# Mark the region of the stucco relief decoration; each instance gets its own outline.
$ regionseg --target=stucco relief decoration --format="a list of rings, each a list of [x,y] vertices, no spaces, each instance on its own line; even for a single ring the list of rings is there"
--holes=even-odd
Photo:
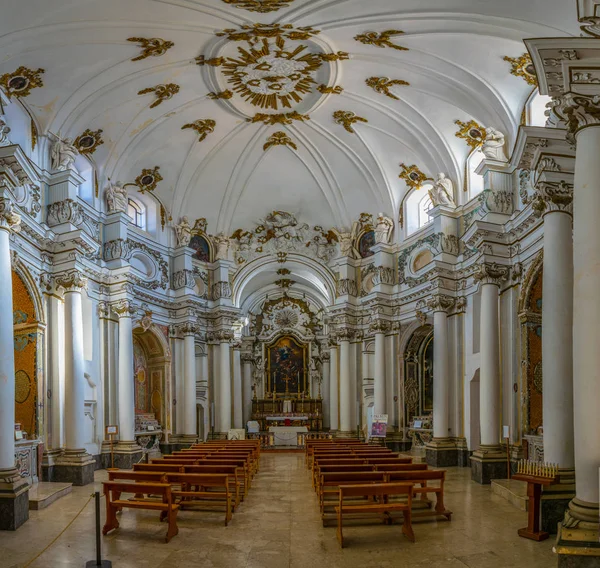
[[[372,88],[375,92],[386,95],[386,96],[395,100],[400,100],[391,90],[392,87],[397,86],[407,86],[410,84],[404,80],[394,79],[390,79],[387,77],[378,77],[374,76],[365,80],[366,85]]]
[[[94,131],[87,129],[74,140],[74,145],[78,152],[83,155],[90,155],[94,153],[100,145],[104,144],[102,137],[103,130],[101,129]]]
[[[199,119],[192,123],[188,123],[181,127],[182,130],[191,129],[195,131],[199,136],[198,141],[201,142],[205,140],[209,133],[213,133],[216,125],[216,121],[211,119]]]
[[[459,126],[459,130],[455,133],[456,137],[464,139],[471,149],[476,149],[481,147],[486,139],[487,133],[486,129],[473,120],[465,123],[459,120],[455,120],[455,124]]]
[[[400,164],[401,171],[399,175],[399,178],[403,179],[409,188],[413,189],[417,189],[421,187],[426,181],[432,180],[425,174],[414,164],[409,166],[403,163]]]
[[[409,49],[392,42],[392,38],[399,35],[403,35],[405,33],[400,30],[388,30],[380,32],[369,31],[362,34],[359,34],[353,38],[359,42],[367,45],[371,45],[380,48],[384,48],[388,47],[397,50],[406,51]]]
[[[136,177],[134,183],[138,188],[141,193],[150,192],[155,190],[159,182],[163,180],[163,178],[159,172],[160,168],[159,166],[156,166],[152,169],[143,169],[140,175]]]
[[[285,7],[289,7],[294,0],[222,0],[224,3],[232,5],[237,8],[244,9],[251,12],[266,13],[273,12]]]
[[[270,300],[266,302],[262,312],[257,318],[257,334],[262,338],[270,337],[274,334],[286,330],[295,330],[305,336],[311,336],[319,326],[318,316],[311,310],[308,303],[302,299],[285,296],[274,300]]]
[[[149,108],[154,108],[158,106],[163,102],[172,98],[176,94],[180,91],[180,86],[176,84],[172,83],[166,84],[161,84],[143,89],[138,92],[138,95],[143,95],[151,93],[154,93],[156,99],[150,104]]]
[[[138,43],[140,48],[142,48],[142,53],[136,57],[132,58],[131,61],[137,61],[145,59],[149,57],[156,57],[164,55],[168,50],[174,46],[174,42],[165,40],[161,38],[152,38],[130,37],[126,41]]]
[[[11,73],[6,73],[0,77],[0,84],[9,99],[13,97],[20,98],[28,97],[32,89],[42,87],[44,83],[40,75],[44,73],[44,69],[40,68],[36,70],[32,70],[20,65],[18,69]]]
[[[538,83],[535,69],[530,56],[529,53],[525,53],[516,58],[505,56],[504,55],[503,60],[508,62],[511,66],[510,73],[515,76],[523,78],[527,83],[529,85],[537,87]]]
[[[293,112],[275,114],[257,113],[252,117],[246,119],[247,122],[256,123],[261,122],[266,125],[288,125],[293,124],[294,121],[302,122],[310,120],[310,116],[301,114],[296,111],[291,111]]]
[[[263,146],[263,150],[266,151],[271,147],[280,145],[287,146],[293,149],[293,150],[297,150],[297,146],[287,134],[283,131],[279,131],[274,133],[268,138],[266,143]]]
[[[362,117],[358,116],[352,111],[336,110],[333,114],[334,121],[338,124],[342,125],[347,132],[351,133],[355,133],[353,125],[357,123],[368,123],[368,120]]]

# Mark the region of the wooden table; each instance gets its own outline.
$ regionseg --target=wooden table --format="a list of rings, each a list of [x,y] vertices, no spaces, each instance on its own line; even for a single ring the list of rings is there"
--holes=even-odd
[[[549,533],[540,530],[540,507],[542,486],[548,486],[556,482],[557,477],[542,477],[533,475],[521,474],[514,474],[511,479],[528,482],[527,494],[529,499],[528,506],[528,525],[526,528],[518,529],[519,536],[537,541],[545,540],[549,537]]]

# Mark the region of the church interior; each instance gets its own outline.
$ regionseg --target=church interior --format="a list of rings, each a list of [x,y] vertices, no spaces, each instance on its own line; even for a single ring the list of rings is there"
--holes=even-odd
[[[0,566],[236,567],[267,568],[276,566],[494,568],[600,568],[600,0],[4,0],[0,4],[0,545]]]

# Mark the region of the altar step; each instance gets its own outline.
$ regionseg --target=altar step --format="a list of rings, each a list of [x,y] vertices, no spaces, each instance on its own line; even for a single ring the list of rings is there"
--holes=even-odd
[[[40,510],[45,508],[62,497],[72,492],[72,483],[50,482],[40,482],[33,484],[29,491],[29,510]]]
[[[503,498],[519,510],[527,511],[528,506],[527,487],[527,483],[523,481],[504,479],[496,479],[491,481],[491,488],[493,493]]]

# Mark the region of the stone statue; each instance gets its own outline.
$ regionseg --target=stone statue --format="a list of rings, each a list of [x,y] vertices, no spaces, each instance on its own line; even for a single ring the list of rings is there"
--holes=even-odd
[[[216,256],[216,260],[226,260],[228,257],[228,251],[230,242],[228,237],[225,234],[221,233],[214,237],[214,241],[216,245],[217,249]]]
[[[438,178],[435,182],[433,187],[428,192],[434,206],[443,205],[452,207],[456,207],[453,197],[454,190],[453,189],[453,182],[443,173],[439,173]]]
[[[64,140],[57,139],[52,148],[51,154],[52,162],[52,169],[55,171],[65,171],[73,168],[73,165],[77,155],[77,150],[73,144],[73,139],[68,138]]]
[[[301,238],[300,232],[302,228],[298,226],[298,222],[292,214],[282,211],[274,211],[266,216],[262,222],[266,229],[271,232],[273,238],[277,240],[282,239],[293,240],[297,240]]]
[[[377,223],[375,227],[375,242],[387,244],[391,242],[391,238],[394,225],[393,220],[380,212],[377,219]]]
[[[10,140],[8,139],[8,135],[11,130],[7,124],[4,116],[0,115],[0,146],[5,146],[10,144]]]
[[[192,229],[187,216],[183,216],[181,219],[179,224],[175,226],[175,229],[178,247],[184,247],[189,245],[192,235]]]
[[[491,128],[486,128],[486,137],[483,143],[481,150],[487,159],[503,162],[507,162],[508,158],[505,152],[505,135],[500,131],[490,127]]]
[[[120,211],[127,212],[128,203],[127,190],[123,187],[121,182],[119,181],[115,183],[110,182],[104,193],[108,212],[111,213]]]
[[[337,235],[340,246],[340,255],[354,259],[359,258],[360,254],[356,248],[355,243],[358,223],[354,222],[350,231],[345,228],[340,229],[332,228],[333,232]]]

